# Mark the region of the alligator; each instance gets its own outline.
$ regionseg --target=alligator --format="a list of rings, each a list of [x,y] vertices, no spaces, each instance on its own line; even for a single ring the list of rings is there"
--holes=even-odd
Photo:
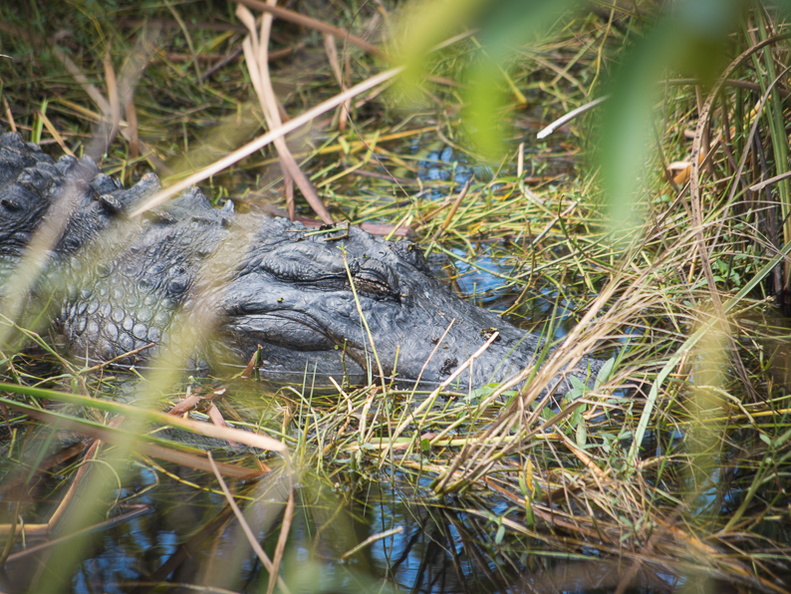
[[[21,323],[45,318],[52,334],[76,358],[124,367],[149,365],[157,352],[183,352],[191,366],[203,369],[255,362],[264,376],[310,373],[349,378],[394,377],[436,384],[444,381],[488,341],[489,345],[458,378],[459,385],[473,388],[506,380],[527,366],[546,345],[540,336],[517,328],[495,314],[459,298],[432,274],[420,249],[410,241],[387,241],[354,227],[319,229],[261,213],[238,213],[230,200],[218,209],[194,186],[166,205],[143,216],[129,217],[130,210],[161,187],[156,174],[148,173],[129,189],[101,171],[89,157],[61,156],[57,161],[16,133],[4,133],[0,139],[0,283],[24,272],[30,261],[44,262],[36,279],[29,282]],[[61,225],[42,256],[29,253],[48,221]],[[601,360],[586,356],[570,374],[587,381],[601,368]],[[213,330],[191,334],[177,331],[183,327]],[[0,290],[0,313],[11,299]],[[60,206],[67,198],[72,206],[66,211]]]

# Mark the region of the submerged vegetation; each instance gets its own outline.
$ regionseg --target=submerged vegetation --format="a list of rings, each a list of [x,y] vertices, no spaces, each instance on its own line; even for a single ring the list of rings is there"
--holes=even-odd
[[[734,3],[730,20],[690,46],[714,59],[684,64],[692,49],[664,56],[684,10],[669,15],[653,2],[567,3],[576,10],[540,16],[543,29],[506,35],[508,54],[488,43],[505,19],[482,3],[466,2],[483,29],[464,21],[423,40],[424,28],[398,25],[406,9],[383,2],[304,2],[280,11],[248,0],[239,3],[166,2],[124,7],[115,3],[37,2],[0,13],[0,122],[54,153],[90,154],[126,183],[153,169],[170,184],[198,180],[215,200],[313,221],[348,221],[392,238],[409,233],[450,284],[519,325],[558,337],[559,349],[539,367],[523,370],[524,389],[493,385],[469,394],[372,382],[364,387],[306,374],[302,384],[278,386],[263,378],[195,379],[172,370],[123,372],[64,359],[36,329],[19,329],[7,300],[2,303],[0,520],[4,540],[3,591],[163,591],[169,584],[243,591],[356,591],[405,588],[423,591],[712,590],[726,584],[753,591],[784,592],[791,588],[791,445],[789,288],[791,240],[789,153],[789,32],[782,13],[760,3]],[[581,384],[564,398],[541,398],[549,383],[569,361],[592,352],[608,361],[592,388]],[[391,40],[401,33],[421,67],[406,59],[411,85],[397,83]],[[271,147],[274,132],[312,110],[297,132]],[[535,138],[547,124],[592,101],[591,109]],[[244,145],[251,148],[228,169],[211,165]],[[261,10],[274,11],[275,23],[255,21]],[[478,105],[490,112],[459,124]],[[116,559],[108,552],[120,542],[128,552]],[[475,135],[496,123],[497,137]],[[504,2],[517,15],[520,2]]]

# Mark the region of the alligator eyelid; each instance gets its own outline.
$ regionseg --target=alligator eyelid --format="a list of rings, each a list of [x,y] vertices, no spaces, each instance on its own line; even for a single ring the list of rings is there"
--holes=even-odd
[[[381,293],[392,293],[390,287],[385,283],[374,280],[364,279],[359,279],[356,284],[364,289],[369,286],[374,292]]]
[[[387,282],[376,278],[375,279],[365,278],[353,277],[354,286],[358,293],[374,299],[383,299],[392,300],[400,302],[401,295],[393,290]]]

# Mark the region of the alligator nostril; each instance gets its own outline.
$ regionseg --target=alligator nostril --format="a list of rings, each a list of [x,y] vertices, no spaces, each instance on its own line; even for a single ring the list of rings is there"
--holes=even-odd
[[[446,376],[451,374],[458,365],[458,359],[454,358],[449,358],[444,361],[442,366],[439,372],[442,375]]]
[[[111,214],[117,214],[123,210],[123,206],[117,198],[110,194],[105,194],[100,196],[99,196],[98,200],[101,206],[106,213]]]
[[[496,334],[498,334],[494,340],[496,342],[500,341],[502,337],[499,333],[498,329],[494,327],[489,327],[481,330],[480,333],[483,338],[488,340],[489,339]]]
[[[0,204],[7,210],[12,212],[16,212],[22,210],[22,205],[18,201],[8,198],[4,198],[0,200]]]

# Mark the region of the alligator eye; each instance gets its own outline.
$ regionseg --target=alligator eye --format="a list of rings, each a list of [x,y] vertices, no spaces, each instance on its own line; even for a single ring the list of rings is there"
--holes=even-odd
[[[361,269],[353,277],[354,284],[358,292],[365,295],[376,299],[379,298],[400,300],[400,294],[392,288],[384,276],[378,270],[365,269]]]

